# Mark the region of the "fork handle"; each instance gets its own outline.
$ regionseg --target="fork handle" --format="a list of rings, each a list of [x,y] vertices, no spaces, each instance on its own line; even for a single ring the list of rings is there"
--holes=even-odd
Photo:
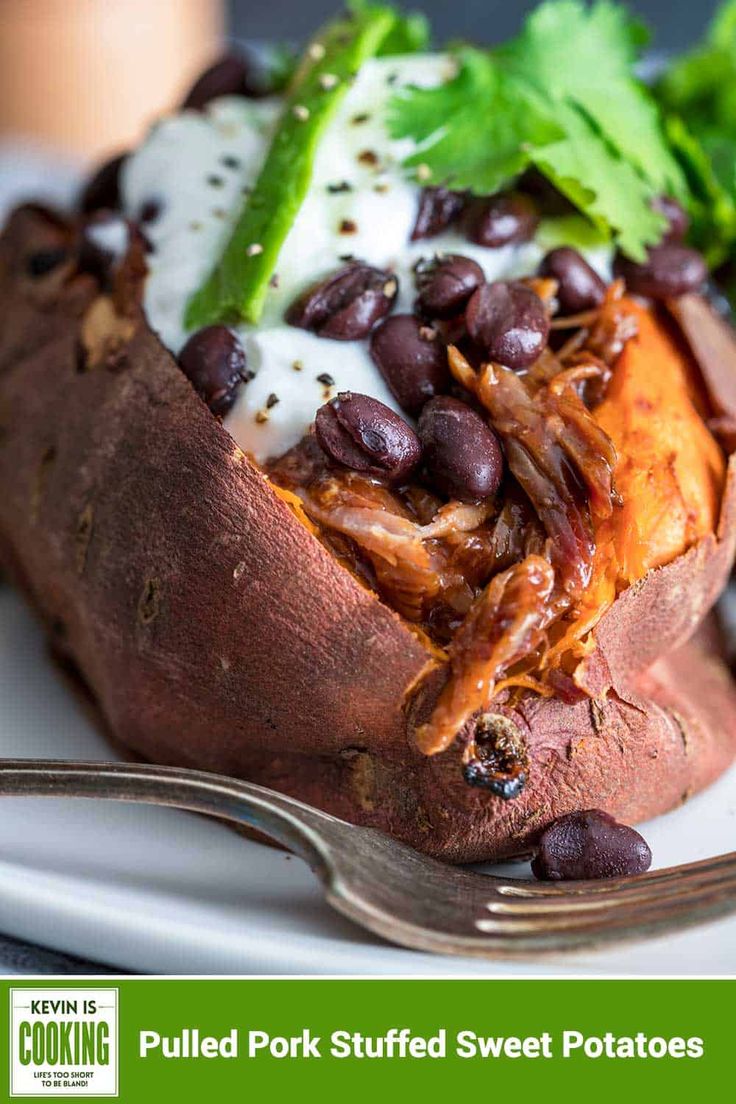
[[[331,816],[275,791],[246,781],[190,769],[118,762],[17,759],[1,759],[0,764],[0,796],[53,797],[69,797],[110,800],[172,807],[231,821],[257,830],[301,857],[322,877],[326,876],[328,845],[320,831],[321,826],[336,821]]]

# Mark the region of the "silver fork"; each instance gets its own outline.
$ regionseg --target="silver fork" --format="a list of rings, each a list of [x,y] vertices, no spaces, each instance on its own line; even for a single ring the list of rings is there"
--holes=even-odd
[[[736,853],[623,879],[558,884],[492,877],[435,861],[375,830],[356,827],[284,795],[252,783],[194,770],[122,763],[25,760],[0,760],[0,796],[99,798],[174,807],[220,818],[258,830],[303,858],[320,878],[329,904],[362,927],[394,943],[423,951],[484,957],[518,957],[571,950],[674,931],[736,911]]]

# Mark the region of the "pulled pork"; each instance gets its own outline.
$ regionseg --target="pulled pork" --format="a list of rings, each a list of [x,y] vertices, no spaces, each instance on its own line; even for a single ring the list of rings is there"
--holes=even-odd
[[[613,481],[617,452],[590,410],[604,395],[613,363],[633,331],[631,316],[621,309],[621,285],[612,284],[601,307],[560,323],[574,332],[555,353],[549,346],[526,373],[518,373],[493,362],[473,366],[457,346],[448,347],[449,366],[466,400],[485,416],[503,443],[509,473],[496,496],[473,504],[444,502],[417,479],[405,486],[391,486],[379,477],[347,470],[329,460],[311,435],[270,467],[269,478],[298,497],[306,514],[335,553],[401,615],[426,631],[446,656],[450,676],[429,722],[418,731],[419,746],[429,756],[445,750],[490,701],[501,685],[540,686],[531,675],[539,671],[551,687],[563,671],[544,671],[553,640],[562,638],[575,617],[594,568],[596,522],[610,517],[619,504]]]

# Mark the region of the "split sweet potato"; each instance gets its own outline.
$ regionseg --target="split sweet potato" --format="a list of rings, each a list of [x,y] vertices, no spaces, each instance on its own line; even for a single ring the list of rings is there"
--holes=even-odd
[[[40,281],[27,277],[26,257],[62,230],[27,208],[15,216],[0,243],[0,564],[25,590],[57,647],[76,664],[117,739],[142,757],[240,775],[276,787],[354,821],[375,825],[432,854],[463,862],[524,852],[551,819],[577,808],[597,806],[630,823],[666,810],[715,779],[736,751],[736,696],[724,667],[697,643],[685,644],[725,584],[736,541],[734,481],[705,429],[677,435],[678,458],[669,468],[683,511],[661,535],[651,505],[638,518],[650,562],[643,578],[622,590],[627,568],[615,577],[613,602],[589,634],[574,667],[577,701],[507,687],[486,710],[512,721],[528,762],[528,784],[512,802],[465,783],[458,744],[431,758],[421,753],[415,739],[447,682],[448,665],[430,644],[340,563],[228,436],[135,310],[119,325],[92,279],[62,268]],[[675,359],[697,381],[696,367],[680,340],[646,315],[639,352],[658,344],[654,364]],[[722,414],[717,397],[701,397],[694,382],[685,389],[694,409]],[[619,432],[640,436],[646,426],[633,417]],[[94,359],[80,355],[92,331],[97,344]],[[683,553],[666,562],[680,532]]]

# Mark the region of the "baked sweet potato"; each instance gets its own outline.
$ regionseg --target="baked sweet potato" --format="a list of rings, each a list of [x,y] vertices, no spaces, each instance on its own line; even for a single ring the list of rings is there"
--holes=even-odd
[[[444,653],[392,609],[325,546],[292,500],[240,451],[148,327],[133,295],[111,298],[70,262],[40,280],[27,276],[27,257],[72,232],[32,208],[18,211],[0,244],[0,564],[26,592],[58,649],[76,664],[116,737],[134,752],[153,761],[196,766],[255,779],[360,823],[375,825],[427,852],[458,862],[523,853],[551,819],[577,808],[598,807],[631,823],[670,808],[721,774],[736,751],[736,695],[719,660],[687,641],[725,584],[736,542],[734,479],[700,417],[730,401],[702,394],[695,364],[667,320],[639,310],[642,326],[611,385],[625,389],[627,366],[637,381],[627,419],[616,413],[622,441],[652,425],[635,360],[669,370],[685,389],[670,409],[684,421],[667,446],[653,445],[675,490],[660,503],[669,523],[665,535],[650,505],[635,520],[649,535],[632,546],[632,520],[611,529],[604,582],[611,590],[605,613],[558,646],[560,682],[537,680],[544,693],[525,688],[524,676],[497,688],[484,729],[491,739],[511,733],[529,780],[512,802],[466,783],[458,741],[430,757],[417,747],[417,730],[428,723],[451,673]],[[641,559],[637,570],[627,568],[634,550]],[[730,358],[734,342],[723,330]]]

